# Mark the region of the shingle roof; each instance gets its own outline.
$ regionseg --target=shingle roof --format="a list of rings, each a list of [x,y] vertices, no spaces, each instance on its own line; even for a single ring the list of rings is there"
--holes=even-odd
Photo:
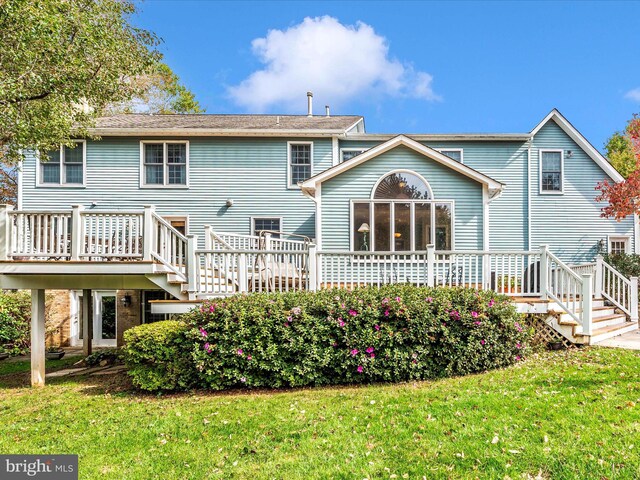
[[[96,130],[104,131],[109,129],[120,130],[124,129],[161,130],[229,130],[244,130],[248,131],[257,130],[279,130],[284,131],[299,130],[306,131],[311,130],[333,132],[343,132],[360,120],[362,116],[317,116],[309,117],[301,115],[230,115],[208,114],[170,114],[166,115],[152,114],[123,114],[97,118]]]

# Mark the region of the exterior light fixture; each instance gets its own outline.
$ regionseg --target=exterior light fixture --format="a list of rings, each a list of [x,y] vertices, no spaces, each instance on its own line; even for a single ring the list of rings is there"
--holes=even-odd
[[[226,202],[226,206],[229,207],[233,206],[234,202],[234,200],[232,199],[227,199]]]
[[[567,150],[566,152],[566,156],[567,158],[571,158],[573,155],[573,151],[571,150]]]
[[[394,235],[395,238],[401,238],[402,234],[399,232],[395,232]]]
[[[131,297],[130,295],[126,295],[121,298],[121,300],[122,306],[126,308],[130,306],[131,304]]]

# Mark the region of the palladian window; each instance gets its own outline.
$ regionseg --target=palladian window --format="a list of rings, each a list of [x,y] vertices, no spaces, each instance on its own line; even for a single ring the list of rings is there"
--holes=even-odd
[[[354,251],[393,251],[397,252],[424,251],[429,244],[435,244],[437,250],[451,250],[453,246],[453,206],[451,201],[436,201],[427,182],[416,174],[408,171],[397,171],[384,176],[375,186],[370,200],[353,200],[352,219],[352,243]]]

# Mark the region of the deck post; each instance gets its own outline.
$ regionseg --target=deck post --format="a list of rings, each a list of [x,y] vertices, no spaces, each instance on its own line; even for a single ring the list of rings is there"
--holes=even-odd
[[[151,205],[145,205],[144,208],[143,231],[143,261],[151,261],[154,241],[153,215],[155,211],[155,206]]]
[[[310,244],[308,250],[308,291],[316,291],[318,287],[318,257],[317,246],[314,244]]]
[[[4,204],[6,205],[0,205],[0,260],[8,260],[11,253],[11,228],[12,224],[10,214],[13,209],[12,205]]]
[[[428,287],[435,287],[435,245],[430,243],[427,247],[427,283],[426,281]]]
[[[187,274],[187,279],[188,287],[187,289],[190,299],[197,290],[197,276],[200,274],[198,270],[198,260],[196,253],[198,239],[197,235],[190,234],[186,236],[187,238],[186,266]]]
[[[204,238],[205,244],[205,249],[208,250],[212,250],[213,248],[212,241],[212,237],[211,232],[212,234],[212,229],[210,225],[204,225],[204,230],[205,240]]]
[[[83,205],[72,205],[71,246],[71,260],[78,261],[82,253],[83,240],[85,236],[84,227],[82,220],[81,213],[84,208]]]
[[[631,277],[630,280],[631,284],[630,289],[631,287],[630,298],[630,321],[637,323],[639,314],[638,311],[638,277]]]
[[[41,387],[45,385],[45,289],[33,289],[31,292],[31,356],[31,387]]]
[[[547,293],[548,289],[548,250],[548,245],[540,245],[540,272],[539,276],[540,286],[540,295],[541,299],[546,300],[548,297]]]
[[[271,233],[265,233],[264,238],[265,239],[264,246],[264,250],[271,250],[272,247],[271,242],[271,237],[272,237]]]
[[[83,329],[83,355],[87,356],[92,354],[93,328],[93,293],[91,289],[83,289],[82,315]]]
[[[247,263],[247,253],[240,253],[238,257],[238,285],[240,293],[244,293],[248,291],[248,286]]]
[[[602,293],[604,285],[604,278],[603,273],[604,275],[603,264],[603,259],[602,255],[596,255],[595,259],[596,261],[595,273],[594,286],[594,295],[596,299],[602,299]]]
[[[591,335],[592,331],[592,306],[593,278],[592,274],[588,273],[586,274],[582,274],[582,288],[581,297],[582,303],[582,319],[583,335]]]

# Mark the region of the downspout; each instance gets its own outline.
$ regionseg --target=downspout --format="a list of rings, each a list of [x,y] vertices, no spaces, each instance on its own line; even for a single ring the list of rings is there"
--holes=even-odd
[[[528,139],[527,154],[527,250],[531,251],[532,247],[531,234],[532,228],[531,221],[532,223],[531,206],[531,157],[532,145],[534,138],[534,134]]]

